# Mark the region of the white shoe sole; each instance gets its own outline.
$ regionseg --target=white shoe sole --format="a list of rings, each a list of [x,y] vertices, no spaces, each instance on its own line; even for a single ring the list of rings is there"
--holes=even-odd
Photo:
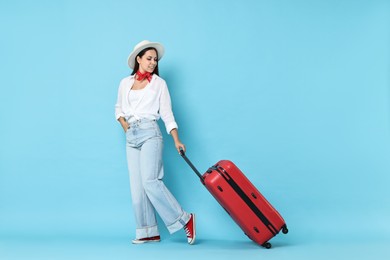
[[[152,243],[159,242],[162,240],[144,240],[146,241],[142,240],[134,239],[133,241],[132,239],[132,244],[137,244]]]

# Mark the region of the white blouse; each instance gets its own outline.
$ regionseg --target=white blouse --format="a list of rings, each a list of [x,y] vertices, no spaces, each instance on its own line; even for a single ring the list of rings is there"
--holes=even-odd
[[[171,101],[167,85],[165,81],[157,75],[153,74],[152,80],[148,83],[144,89],[140,92],[136,102],[130,102],[129,97],[130,91],[135,79],[135,75],[129,76],[121,80],[119,85],[117,102],[115,106],[115,114],[116,120],[123,116],[127,121],[132,122],[141,119],[153,119],[157,120],[161,117],[165,125],[168,135],[171,131],[171,130],[178,127],[173,114],[171,105]]]
[[[130,90],[129,93],[128,99],[130,103],[130,106],[136,106],[136,105],[141,98],[143,97],[145,90],[145,88],[137,90]]]

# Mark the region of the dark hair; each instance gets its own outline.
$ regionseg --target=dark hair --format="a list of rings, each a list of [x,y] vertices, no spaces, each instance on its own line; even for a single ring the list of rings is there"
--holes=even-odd
[[[153,47],[149,47],[144,49],[136,55],[135,60],[133,72],[130,74],[133,75],[139,70],[139,63],[137,61],[137,57],[143,58],[142,57],[147,51],[151,50],[155,50],[157,54],[157,64],[152,74],[155,74],[159,76],[158,61],[158,53],[157,49]]]

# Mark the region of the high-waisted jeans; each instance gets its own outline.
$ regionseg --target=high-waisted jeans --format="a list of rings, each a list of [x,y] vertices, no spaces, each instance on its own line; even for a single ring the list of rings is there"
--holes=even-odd
[[[152,120],[142,120],[131,123],[126,133],[126,145],[127,159],[130,178],[130,187],[136,223],[136,239],[148,237],[158,236],[159,234],[155,212],[156,210],[164,222],[169,232],[173,233],[183,228],[190,218],[190,214],[184,211],[171,193],[162,181],[164,174],[162,158],[163,141],[160,129],[156,121]]]

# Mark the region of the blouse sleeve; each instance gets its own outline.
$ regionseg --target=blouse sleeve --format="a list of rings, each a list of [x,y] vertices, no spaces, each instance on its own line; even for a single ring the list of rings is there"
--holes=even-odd
[[[175,120],[172,110],[170,95],[168,89],[168,88],[165,82],[163,82],[162,87],[162,89],[160,99],[160,109],[159,111],[162,119],[165,125],[167,133],[170,134],[170,133],[173,129],[178,128],[178,126]]]
[[[121,85],[122,87],[122,80],[119,86],[118,91],[117,101],[115,105],[115,117],[117,121],[120,117],[124,117],[125,115],[122,109],[122,96],[121,89],[122,91]]]

